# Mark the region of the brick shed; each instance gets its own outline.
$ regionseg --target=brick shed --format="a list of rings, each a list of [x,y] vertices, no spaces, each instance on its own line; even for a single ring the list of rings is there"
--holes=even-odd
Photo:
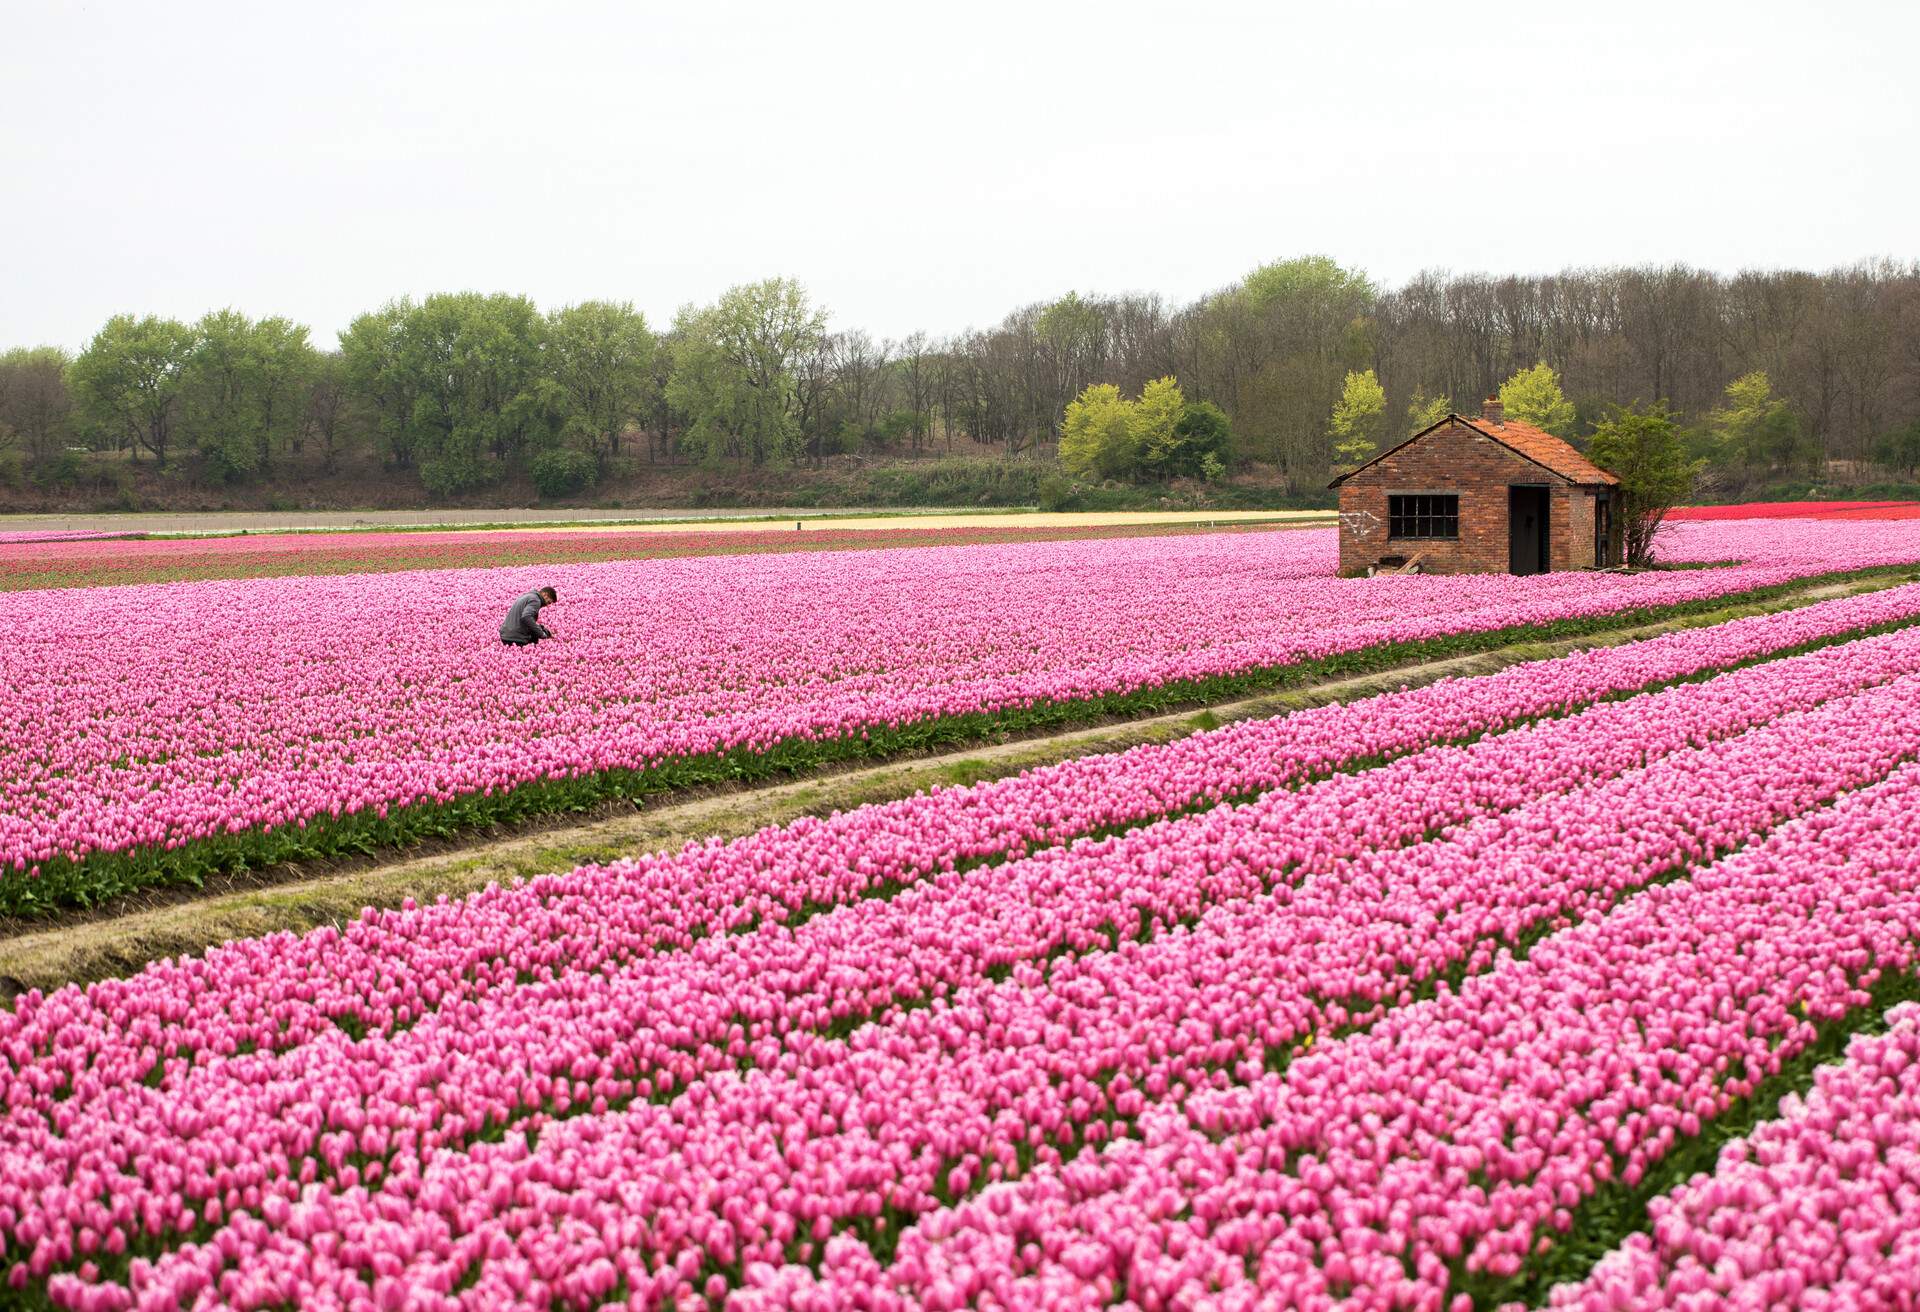
[[[1539,573],[1617,564],[1619,548],[1613,521],[1618,481],[1562,440],[1522,421],[1504,422],[1499,401],[1489,399],[1478,420],[1452,414],[1332,481],[1339,492],[1339,570],[1349,576],[1416,562],[1422,572],[1445,574],[1480,572]]]

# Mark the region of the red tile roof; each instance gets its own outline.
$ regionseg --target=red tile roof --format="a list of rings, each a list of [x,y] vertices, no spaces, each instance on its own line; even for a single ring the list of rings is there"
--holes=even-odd
[[[1455,416],[1471,427],[1491,437],[1538,464],[1576,484],[1596,484],[1617,485],[1619,481],[1616,476],[1598,467],[1565,441],[1523,421],[1507,421],[1497,424],[1485,419],[1471,419]]]
[[[1450,415],[1335,478],[1329,486],[1337,486],[1369,466],[1454,421],[1498,442],[1551,472],[1577,485],[1618,485],[1618,478],[1594,464],[1565,441],[1523,421],[1509,421],[1497,424],[1483,418],[1472,419],[1456,414]]]

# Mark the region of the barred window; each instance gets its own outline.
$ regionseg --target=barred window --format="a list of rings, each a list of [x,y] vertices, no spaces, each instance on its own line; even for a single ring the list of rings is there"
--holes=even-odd
[[[1390,495],[1389,500],[1389,537],[1397,538],[1458,539],[1458,494]]]

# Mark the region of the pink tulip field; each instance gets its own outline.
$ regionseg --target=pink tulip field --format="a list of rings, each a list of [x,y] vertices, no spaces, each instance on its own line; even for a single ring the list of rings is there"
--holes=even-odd
[[[1057,1309],[1915,1309],[1920,1291],[1920,580],[1868,590],[1296,712],[790,823],[161,960],[126,978],[23,994],[0,1013],[0,1309],[770,1309]],[[1920,522],[1769,519],[1675,524],[1665,554],[1715,568],[1533,577],[1331,579],[1331,534],[1295,532],[199,582],[36,592],[46,620],[0,658],[18,697],[0,803],[1,883],[101,892],[290,850],[317,831],[378,845],[405,815],[465,824],[529,797],[559,804],[827,760],[1259,687],[1767,596],[1796,581],[1920,563]],[[506,600],[552,581],[557,642],[510,650],[488,640]]]
[[[245,532],[224,536],[151,537],[129,532],[32,530],[0,532],[0,566],[0,592],[253,577],[350,574],[694,556],[937,546],[1176,534],[1211,530],[1193,526],[1140,525],[998,526],[984,524],[931,528],[906,520],[882,520],[857,528],[771,526],[658,528],[540,528],[372,531]]]
[[[1920,827],[1920,770],[1909,764],[1682,881],[1649,890],[1601,918],[1574,925],[1435,998],[1394,1010],[1363,1033],[1326,1042],[1279,1070],[1161,1107],[1135,1136],[920,1219],[886,1261],[842,1242],[816,1272],[797,1267],[757,1271],[762,1287],[746,1304],[823,1301],[850,1287],[887,1290],[886,1304],[1089,1305],[1119,1295],[1145,1308],[1278,1289],[1289,1306],[1493,1306],[1527,1290],[1529,1267],[1546,1264],[1590,1204],[1618,1202],[1670,1153],[1683,1153],[1711,1118],[1733,1111],[1831,1027],[1913,993],[1913,922]]]
[[[1841,1065],[1822,1068],[1808,1097],[1787,1099],[1781,1117],[1725,1149],[1717,1169],[1652,1202],[1652,1226],[1601,1262],[1586,1282],[1554,1291],[1552,1306],[1605,1312],[1620,1308],[1672,1308],[1716,1305],[1894,1309],[1911,1306],[1920,1279],[1920,1037],[1920,1007],[1908,1002],[1891,1010],[1885,1035],[1854,1038]]]
[[[9,761],[0,825],[0,910],[93,901],[146,883],[194,881],[213,870],[383,847],[406,838],[648,793],[1164,705],[1506,641],[1519,632],[1565,635],[1632,616],[1696,609],[1818,575],[1920,562],[1920,523],[1761,522],[1675,526],[1669,555],[1726,565],[1656,573],[1345,580],[1330,578],[1333,534],[1321,531],[600,563],[556,567],[221,581],[36,592],[34,625],[0,650],[14,712],[0,729]],[[515,650],[491,640],[507,601],[530,585],[557,585],[556,642]]]

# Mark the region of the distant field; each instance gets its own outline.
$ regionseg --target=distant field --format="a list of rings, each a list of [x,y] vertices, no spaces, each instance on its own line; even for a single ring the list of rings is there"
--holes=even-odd
[[[1670,513],[1669,518],[1678,522],[1754,519],[1810,518],[1825,520],[1863,520],[1920,518],[1920,501],[1803,501],[1799,502],[1755,502],[1716,506],[1682,507]]]
[[[1267,522],[1238,526],[1239,516],[1218,518],[1224,526],[1214,530],[1207,519],[1134,522],[1124,515],[1080,516],[929,517],[821,521],[796,531],[790,522],[733,527],[640,526],[250,534],[246,536],[130,539],[35,530],[0,535],[0,591],[305,575],[329,575],[707,556],[1098,539],[1258,530]]]

